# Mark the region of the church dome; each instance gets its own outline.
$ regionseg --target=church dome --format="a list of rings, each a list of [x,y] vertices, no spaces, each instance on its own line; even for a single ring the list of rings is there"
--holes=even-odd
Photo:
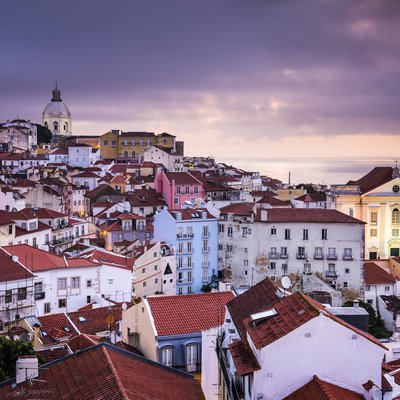
[[[43,114],[43,118],[60,118],[58,117],[65,118],[71,118],[71,113],[67,106],[61,101],[59,102],[52,101],[48,103],[44,109]]]

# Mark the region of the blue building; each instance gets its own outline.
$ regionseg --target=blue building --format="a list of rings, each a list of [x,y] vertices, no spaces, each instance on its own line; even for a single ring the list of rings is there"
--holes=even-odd
[[[164,209],[154,216],[154,239],[157,241],[163,241],[175,248],[176,255],[177,275],[176,280],[177,294],[182,294],[199,293],[203,285],[210,283],[212,276],[217,274],[218,226],[218,219],[212,215],[205,209],[198,209],[186,208],[188,209],[172,210]]]

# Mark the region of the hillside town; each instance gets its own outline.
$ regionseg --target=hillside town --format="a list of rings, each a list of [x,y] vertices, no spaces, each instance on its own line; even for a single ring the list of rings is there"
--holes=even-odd
[[[371,166],[362,177],[339,184],[294,184],[222,163],[210,156],[185,156],[185,144],[172,134],[112,129],[98,135],[73,135],[73,118],[56,84],[39,124],[19,118],[0,123],[0,336],[9,344],[25,343],[31,351],[16,358],[15,373],[0,382],[0,398],[43,399],[178,399],[235,400],[400,399],[400,175],[398,163],[384,167]]]

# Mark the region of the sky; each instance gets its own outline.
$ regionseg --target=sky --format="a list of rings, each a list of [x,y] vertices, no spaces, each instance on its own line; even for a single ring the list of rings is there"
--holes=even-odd
[[[0,33],[0,122],[18,117],[40,122],[42,110],[50,99],[54,81],[58,80],[63,100],[72,112],[74,134],[101,134],[113,129],[136,131],[168,132],[185,141],[186,155],[210,155],[221,161],[287,181],[290,170],[293,182],[339,183],[358,178],[375,166],[392,165],[399,155],[400,85],[400,1],[393,0],[94,0],[59,2],[52,0],[15,0],[2,3]]]

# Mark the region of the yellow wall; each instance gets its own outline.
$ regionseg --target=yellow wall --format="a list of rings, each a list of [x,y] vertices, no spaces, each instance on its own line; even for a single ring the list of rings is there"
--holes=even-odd
[[[113,159],[118,158],[118,134],[110,131],[100,136],[100,150],[102,159]],[[114,141],[115,145],[112,145]]]

